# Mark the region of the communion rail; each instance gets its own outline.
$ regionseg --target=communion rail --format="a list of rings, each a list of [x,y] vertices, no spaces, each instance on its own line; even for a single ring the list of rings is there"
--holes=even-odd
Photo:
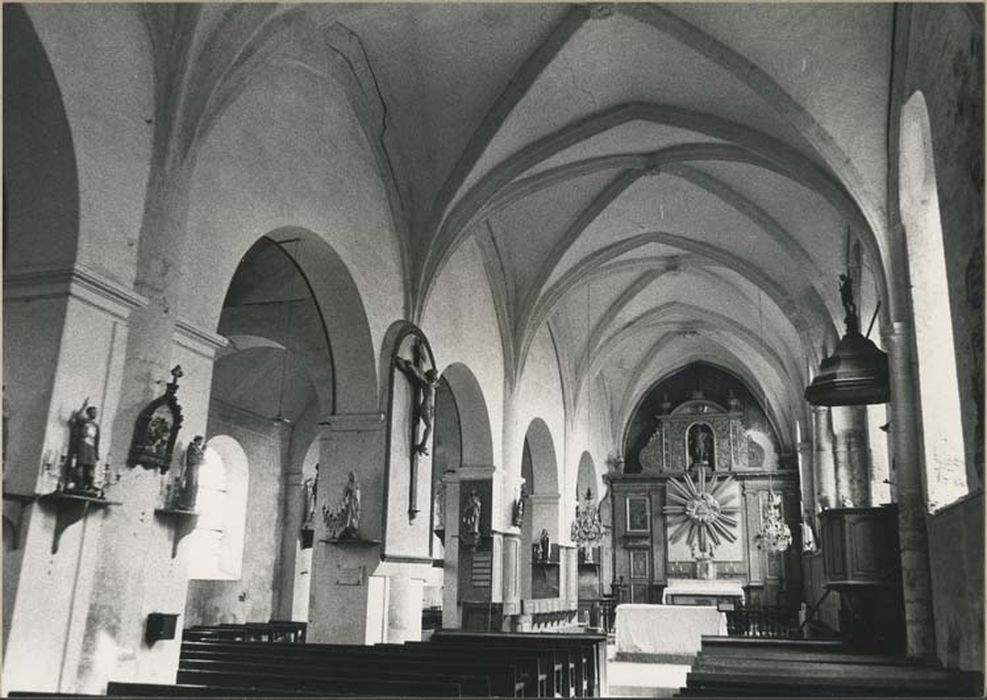
[[[778,606],[740,606],[733,610],[726,610],[728,635],[736,637],[751,637],[789,639],[799,637],[797,611],[786,607]]]

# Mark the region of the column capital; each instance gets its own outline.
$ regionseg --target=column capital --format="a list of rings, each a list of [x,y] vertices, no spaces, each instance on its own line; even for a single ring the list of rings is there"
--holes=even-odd
[[[334,414],[327,417],[318,424],[320,432],[325,438],[334,433],[349,432],[370,432],[381,429],[385,424],[385,414],[380,412],[371,413],[346,413]]]
[[[64,268],[47,268],[17,271],[4,275],[3,286],[4,302],[25,301],[71,297],[125,320],[134,309],[147,306],[148,299],[127,286],[100,274],[82,265]]]
[[[447,483],[456,483],[464,481],[492,479],[496,470],[495,465],[465,465],[453,470],[447,471],[442,477],[443,481]]]
[[[204,328],[190,321],[179,318],[176,323],[173,340],[176,344],[194,353],[211,360],[215,355],[216,351],[226,347],[230,344],[227,338]]]

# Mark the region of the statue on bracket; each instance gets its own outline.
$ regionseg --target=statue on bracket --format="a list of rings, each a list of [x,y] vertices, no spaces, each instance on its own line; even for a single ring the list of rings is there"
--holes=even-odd
[[[191,510],[195,508],[197,498],[199,469],[204,461],[205,457],[205,443],[204,436],[196,435],[186,449],[183,467],[176,481],[176,485],[178,492],[175,502],[177,506],[183,509]]]
[[[468,500],[463,512],[462,521],[462,529],[460,535],[460,540],[467,544],[475,547],[479,543],[480,537],[480,528],[482,507],[482,503],[476,489],[472,489]]]
[[[535,561],[544,563],[549,561],[551,550],[550,536],[548,530],[543,528],[540,534],[538,542],[533,545]]]
[[[303,520],[301,530],[314,530],[314,526],[317,504],[319,466],[316,462],[314,475],[304,480],[303,486],[304,506]]]
[[[426,361],[423,343],[419,341],[415,346],[415,363],[400,357],[395,357],[395,366],[410,380],[417,391],[416,403],[413,412],[412,446],[415,453],[422,455],[429,455],[428,441],[431,436],[434,416],[435,394],[439,381],[438,375],[435,369],[423,369]],[[419,420],[424,426],[420,439],[416,439],[417,427]]]
[[[523,480],[520,487],[519,497],[514,502],[512,512],[512,525],[519,528],[523,525],[525,510],[525,500],[528,496],[526,483]]]
[[[99,491],[95,485],[95,471],[100,459],[100,428],[97,418],[98,412],[96,407],[90,405],[87,396],[81,408],[74,412],[70,424],[70,441],[66,464],[65,491],[94,495]]]
[[[139,465],[148,469],[159,469],[163,475],[170,468],[176,439],[182,423],[182,412],[175,396],[178,388],[178,380],[183,374],[180,366],[176,365],[171,371],[172,381],[167,384],[165,393],[150,403],[142,410],[137,419],[129,456],[128,463],[131,467]]]
[[[360,540],[358,531],[361,505],[361,491],[354,472],[350,470],[347,483],[344,488],[340,505],[336,509],[331,509],[327,506],[323,505],[323,517],[328,529],[329,540]]]

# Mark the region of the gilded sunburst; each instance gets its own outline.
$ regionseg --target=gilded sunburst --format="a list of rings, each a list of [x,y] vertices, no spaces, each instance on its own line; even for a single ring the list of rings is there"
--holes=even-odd
[[[731,477],[720,478],[713,474],[707,479],[705,467],[700,467],[696,481],[687,473],[680,479],[669,479],[667,495],[671,503],[663,511],[669,516],[670,542],[677,542],[687,533],[687,545],[692,546],[698,540],[699,551],[707,551],[711,544],[718,546],[723,541],[734,542],[738,536],[732,531],[739,525],[735,516],[739,513],[740,507],[731,504],[736,497],[735,493],[727,494],[728,486],[734,482]]]

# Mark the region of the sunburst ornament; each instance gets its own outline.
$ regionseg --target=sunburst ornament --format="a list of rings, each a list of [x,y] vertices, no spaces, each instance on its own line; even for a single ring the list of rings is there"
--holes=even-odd
[[[699,465],[697,481],[686,472],[681,479],[669,479],[667,495],[672,504],[663,508],[670,521],[670,542],[676,543],[686,534],[689,547],[698,544],[698,552],[709,552],[712,546],[719,546],[722,541],[733,542],[738,538],[734,531],[739,523],[735,517],[739,512],[739,506],[731,505],[736,497],[735,493],[726,493],[733,481],[731,477],[720,478],[713,474],[707,479],[705,467]]]

